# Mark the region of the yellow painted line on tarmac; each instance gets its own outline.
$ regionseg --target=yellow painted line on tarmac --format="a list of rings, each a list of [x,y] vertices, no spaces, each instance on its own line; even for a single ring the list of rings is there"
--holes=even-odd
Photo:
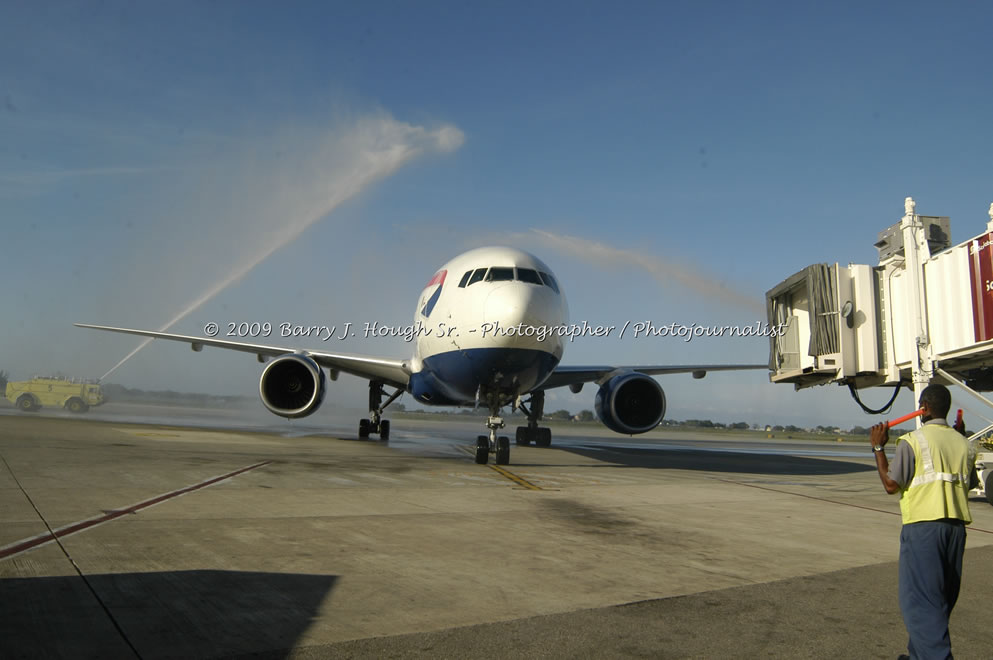
[[[535,485],[523,478],[499,466],[486,464],[488,467],[510,480],[527,489],[532,490],[544,490],[540,487]]]
[[[488,464],[486,466],[506,478],[526,489],[539,491],[544,489],[536,485],[502,467],[496,465]],[[470,456],[475,456],[474,451],[466,447],[459,446],[459,449]]]
[[[138,436],[161,437],[177,437],[177,435],[172,433],[150,432],[131,432],[132,435]]]

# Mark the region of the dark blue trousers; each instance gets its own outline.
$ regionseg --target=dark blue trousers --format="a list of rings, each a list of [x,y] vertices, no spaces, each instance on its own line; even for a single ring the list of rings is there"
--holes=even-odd
[[[957,600],[961,584],[962,562],[966,537],[965,525],[960,521],[927,521],[907,524],[902,527],[899,566],[899,601],[905,625],[909,635],[908,649],[910,657],[915,660],[944,660],[952,658],[948,625],[951,612]]]

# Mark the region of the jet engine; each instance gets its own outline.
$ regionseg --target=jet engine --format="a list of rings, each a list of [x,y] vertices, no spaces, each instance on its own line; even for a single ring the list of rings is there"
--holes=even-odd
[[[605,426],[618,433],[627,434],[637,434],[646,432],[656,427],[663,419],[666,407],[665,396],[662,388],[653,378],[637,372],[630,372],[613,377],[600,386],[595,399],[596,414]]]
[[[289,354],[273,359],[262,372],[259,389],[262,402],[269,411],[277,415],[288,418],[297,418],[309,415],[316,411],[323,399],[325,392],[325,375],[321,367],[308,356],[300,354]]]

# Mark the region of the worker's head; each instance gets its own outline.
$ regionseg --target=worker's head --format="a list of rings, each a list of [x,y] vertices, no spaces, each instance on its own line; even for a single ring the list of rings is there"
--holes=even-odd
[[[930,384],[921,393],[919,401],[920,408],[927,410],[925,416],[935,419],[942,419],[946,418],[951,406],[951,396],[948,388],[940,384]]]

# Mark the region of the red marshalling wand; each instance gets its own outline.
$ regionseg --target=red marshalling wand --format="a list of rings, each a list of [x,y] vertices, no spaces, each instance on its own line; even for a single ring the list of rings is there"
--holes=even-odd
[[[911,413],[905,415],[893,420],[887,422],[888,428],[892,428],[896,426],[923,414],[923,410],[918,410]]]

